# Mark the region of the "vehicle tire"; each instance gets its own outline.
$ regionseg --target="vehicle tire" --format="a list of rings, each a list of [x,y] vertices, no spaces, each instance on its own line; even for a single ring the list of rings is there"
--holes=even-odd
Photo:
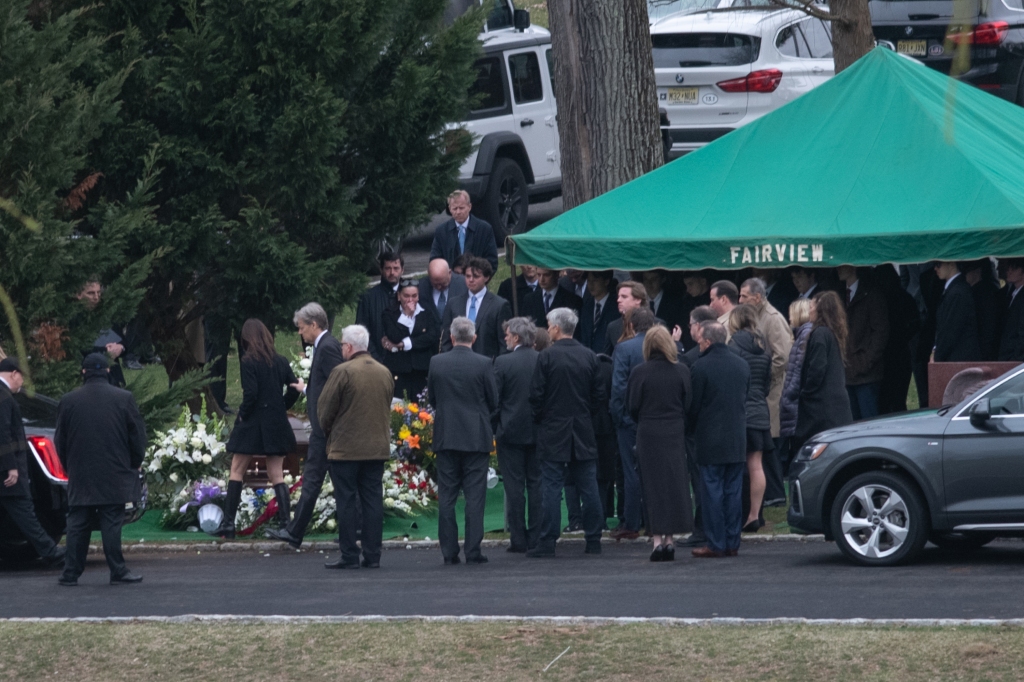
[[[522,170],[516,162],[510,159],[498,157],[492,169],[491,176],[481,209],[480,217],[489,222],[492,226],[496,243],[499,249],[504,247],[505,238],[510,235],[525,232],[529,205],[529,198],[527,184]]]
[[[951,552],[967,552],[977,550],[991,542],[995,539],[995,535],[984,533],[969,533],[948,532],[944,533],[933,533],[928,539],[940,549]]]
[[[905,476],[885,471],[875,471],[859,475],[844,485],[837,496],[830,512],[830,524],[833,536],[844,555],[855,563],[866,566],[892,566],[911,561],[920,553],[928,539],[930,523],[926,506],[919,491]]]

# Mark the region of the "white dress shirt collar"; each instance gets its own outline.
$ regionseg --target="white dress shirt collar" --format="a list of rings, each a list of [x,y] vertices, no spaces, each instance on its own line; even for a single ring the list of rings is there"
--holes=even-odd
[[[466,307],[466,316],[469,317],[469,311],[474,299],[476,300],[476,313],[479,314],[482,302],[482,301],[487,291],[485,287],[477,293],[468,292],[468,295]]]
[[[314,341],[313,346],[314,349],[316,349],[322,338],[328,332],[325,330],[318,335]]]
[[[961,273],[958,272],[955,274],[946,281],[944,288],[944,292],[947,290],[952,283]]]

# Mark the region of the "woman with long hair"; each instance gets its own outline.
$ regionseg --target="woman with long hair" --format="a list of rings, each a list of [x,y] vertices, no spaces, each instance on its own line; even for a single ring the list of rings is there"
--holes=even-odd
[[[841,300],[835,292],[823,291],[814,296],[808,313],[812,328],[808,338],[801,374],[794,447],[798,448],[812,436],[822,431],[848,424],[853,421],[849,398],[845,385],[845,353],[847,334],[846,314]]]
[[[390,307],[383,312],[383,327],[385,335],[382,341],[384,352],[384,364],[395,378],[394,397],[414,401],[425,390],[430,358],[438,352],[441,334],[439,325],[432,314],[419,304],[419,288],[416,280],[401,280],[397,292],[398,308]]]
[[[295,402],[304,386],[295,376],[287,360],[275,351],[273,336],[261,320],[250,318],[243,324],[239,349],[243,397],[226,449],[232,456],[224,520],[214,534],[226,538],[235,538],[235,518],[241,495],[243,478],[253,455],[267,456],[267,468],[278,505],[278,520],[282,527],[289,522],[290,514],[290,502],[288,486],[283,482],[283,457],[294,448],[296,441],[286,412]]]
[[[655,325],[646,332],[643,344],[643,355],[645,362],[635,367],[630,375],[627,387],[628,411],[637,424],[636,459],[640,475],[647,530],[653,537],[652,561],[674,561],[673,535],[693,531],[693,513],[687,464],[685,415],[691,399],[690,374],[688,367],[677,360],[677,348],[668,331],[660,325]]]
[[[791,439],[796,429],[802,372],[808,338],[813,327],[810,321],[810,312],[811,300],[802,298],[798,298],[791,303],[789,310],[789,322],[794,334],[794,341],[789,355],[780,403],[780,437],[785,440],[784,451],[779,459],[782,464],[784,475],[787,471],[793,453]]]
[[[762,461],[763,453],[774,449],[767,397],[771,384],[772,355],[763,336],[758,330],[758,313],[752,306],[744,304],[734,308],[729,318],[728,325],[731,336],[728,346],[746,361],[750,370],[750,376],[745,406],[747,453],[747,468],[750,485],[750,509],[742,530],[746,532],[756,532],[763,524],[760,517],[766,484]]]

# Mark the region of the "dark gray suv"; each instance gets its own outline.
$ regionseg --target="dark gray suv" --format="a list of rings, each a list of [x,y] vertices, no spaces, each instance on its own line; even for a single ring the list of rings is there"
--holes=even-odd
[[[964,549],[979,548],[996,537],[1024,537],[1024,364],[998,378],[957,405],[877,419],[823,432],[809,440],[795,457],[790,474],[791,502],[788,523],[798,533],[824,533],[850,559],[862,565],[885,566],[911,561],[930,539],[936,545]]]

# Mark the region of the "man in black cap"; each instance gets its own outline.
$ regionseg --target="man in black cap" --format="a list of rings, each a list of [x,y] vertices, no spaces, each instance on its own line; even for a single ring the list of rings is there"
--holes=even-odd
[[[139,472],[147,445],[145,425],[131,392],[108,384],[108,360],[103,354],[93,353],[85,357],[82,367],[83,386],[64,396],[58,406],[55,446],[68,476],[67,552],[64,572],[59,581],[63,586],[75,586],[84,568],[94,518],[98,518],[111,584],[140,582],[143,577],[133,575],[125,565],[121,549],[121,529],[124,519],[126,502],[137,501],[140,482]]]
[[[52,565],[63,563],[65,550],[57,545],[41,526],[35,514],[27,468],[28,445],[26,440],[21,413],[14,396],[22,387],[23,379],[18,362],[13,358],[3,358],[0,362],[0,482],[0,506],[41,558]]]

